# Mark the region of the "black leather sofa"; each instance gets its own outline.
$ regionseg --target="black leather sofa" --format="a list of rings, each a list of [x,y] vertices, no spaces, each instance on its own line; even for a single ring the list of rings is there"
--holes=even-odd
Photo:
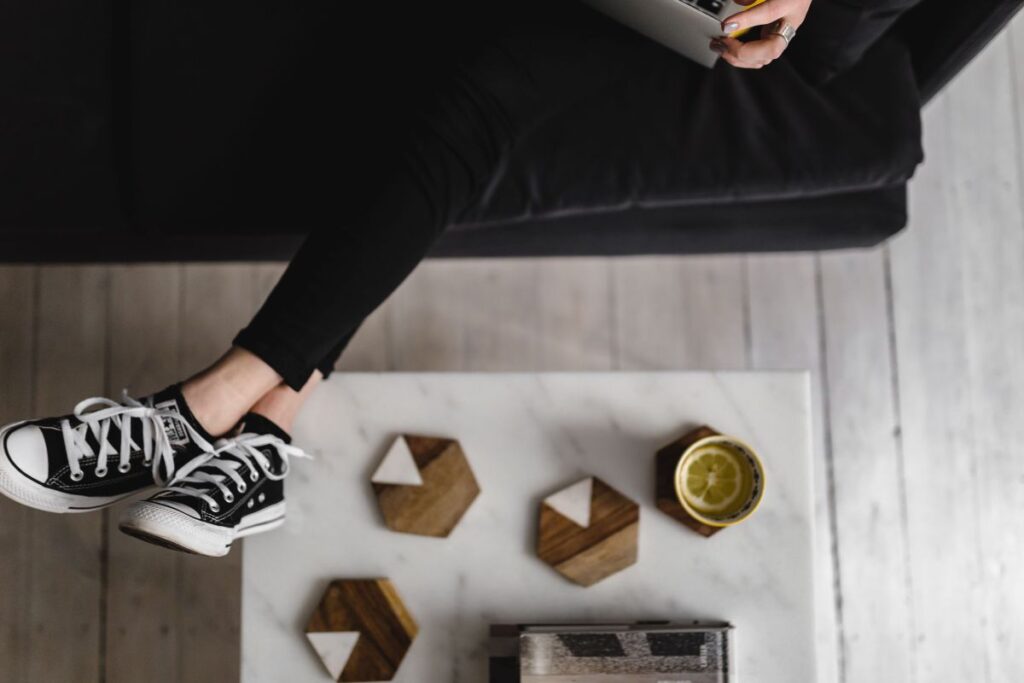
[[[344,85],[338,83],[335,47],[367,29],[346,22],[348,4],[337,2],[254,4],[174,2],[163,0],[40,0],[6,4],[0,15],[0,262],[282,259],[290,255],[310,228],[331,224],[344,209],[345,110]],[[811,88],[785,60],[757,74],[721,67],[710,73],[651,43],[648,69],[596,94],[541,126],[511,152],[500,178],[437,246],[434,256],[483,256],[678,253],[822,249],[874,245],[906,225],[906,183],[921,159],[919,111],[1005,24],[1024,0],[923,0],[854,69],[821,89]]]

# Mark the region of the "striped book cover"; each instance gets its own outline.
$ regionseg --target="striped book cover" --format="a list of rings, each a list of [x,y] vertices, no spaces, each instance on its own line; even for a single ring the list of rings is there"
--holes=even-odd
[[[491,627],[490,683],[737,683],[733,670],[733,627],[723,623],[707,624],[638,623],[634,624],[574,625],[497,625]]]

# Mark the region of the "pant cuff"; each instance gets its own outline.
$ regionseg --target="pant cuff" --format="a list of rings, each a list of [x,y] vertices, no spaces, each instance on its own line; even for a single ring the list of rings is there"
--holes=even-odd
[[[338,360],[354,336],[359,327],[348,333],[342,339],[317,366],[317,368],[326,380],[333,371]]]
[[[267,339],[255,333],[248,327],[239,332],[233,340],[233,345],[249,351],[257,356],[278,373],[289,387],[297,391],[301,390],[317,367],[311,366],[305,361],[289,353],[283,345]]]

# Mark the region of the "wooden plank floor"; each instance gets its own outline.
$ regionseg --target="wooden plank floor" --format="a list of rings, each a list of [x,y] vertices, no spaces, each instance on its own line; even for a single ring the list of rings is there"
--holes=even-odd
[[[578,370],[688,368],[808,369],[815,392],[819,680],[826,682],[970,680],[985,683],[1024,680],[1024,586],[1016,571],[1024,560],[1024,534],[1016,520],[1024,504],[1024,460],[1013,451],[1024,437],[1024,69],[1024,18],[1018,20],[924,113],[927,162],[911,186],[911,229],[882,248],[863,252],[685,258],[513,260],[426,263],[366,324],[341,362],[342,370]],[[0,502],[0,682],[224,681],[238,678],[239,556],[216,562],[183,557],[127,539],[116,531],[117,512],[59,518]],[[170,266],[0,267],[0,424],[37,413],[66,411],[87,395],[153,391],[215,359],[282,272],[279,265]]]

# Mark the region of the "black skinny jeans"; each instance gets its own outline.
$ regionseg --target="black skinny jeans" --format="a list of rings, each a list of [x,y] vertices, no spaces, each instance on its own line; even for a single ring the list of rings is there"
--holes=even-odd
[[[318,370],[327,375],[365,317],[384,301],[420,262],[447,225],[457,222],[462,212],[472,207],[499,167],[504,154],[525,133],[578,98],[629,73],[648,47],[645,39],[609,21],[573,0],[517,3],[503,15],[449,6],[450,15],[439,21],[436,2],[430,10],[433,21],[416,39],[410,32],[393,74],[405,74],[392,97],[380,98],[366,116],[387,116],[394,134],[388,140],[374,140],[353,160],[339,159],[339,165],[359,170],[362,180],[359,191],[345,194],[350,205],[339,206],[340,224],[311,233],[265,304],[234,342],[265,360],[296,391]]]
[[[468,41],[449,28],[444,32],[447,40],[459,40],[459,48],[431,57],[429,91],[420,102],[406,101],[393,106],[406,108],[402,116],[394,118],[395,138],[380,144],[364,204],[343,210],[339,226],[312,232],[255,318],[235,339],[235,344],[256,354],[280,374],[288,385],[298,390],[316,369],[327,375],[361,323],[415,268],[447,225],[454,222],[488,184],[504,154],[525,132],[579,97],[621,75],[641,39],[572,2],[551,0],[543,21],[532,21],[530,9],[503,20],[493,17],[481,18],[473,28],[489,39]],[[499,27],[480,29],[480,23]],[[420,63],[417,74],[428,71]]]

